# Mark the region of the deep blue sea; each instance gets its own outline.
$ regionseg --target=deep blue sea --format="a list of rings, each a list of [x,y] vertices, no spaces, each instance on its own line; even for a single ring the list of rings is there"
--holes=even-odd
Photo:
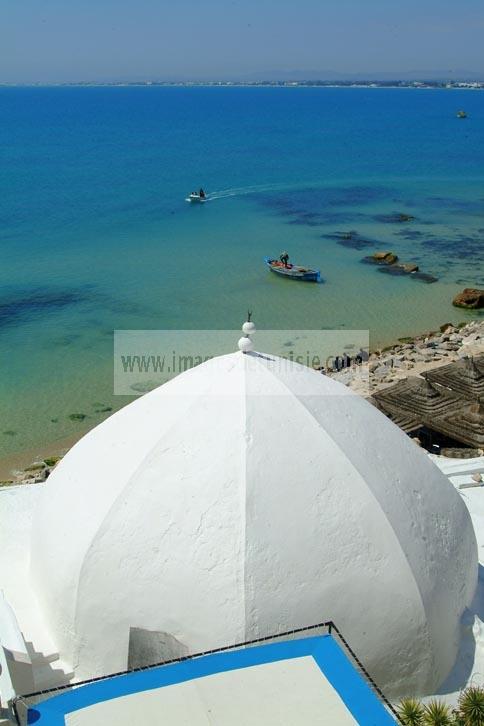
[[[465,286],[483,285],[484,195],[484,95],[482,91],[328,88],[0,88],[0,457],[69,436],[94,424],[128,400],[113,396],[113,329],[239,328],[250,305],[259,328],[369,328],[372,346],[473,316],[450,305],[453,295]],[[317,286],[279,279],[264,268],[262,257],[287,250],[294,262],[320,268],[325,282]],[[360,262],[363,257],[381,249],[393,250],[404,262],[417,262],[423,275],[396,277]],[[198,207],[185,203],[186,194],[202,185],[209,194],[210,202]],[[84,422],[69,420],[70,413],[84,413]],[[467,110],[467,120],[455,118],[460,108]],[[401,213],[414,218],[401,222]]]

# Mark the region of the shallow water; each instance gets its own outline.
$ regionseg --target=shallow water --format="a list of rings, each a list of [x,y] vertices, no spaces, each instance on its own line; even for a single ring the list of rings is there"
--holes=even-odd
[[[477,315],[451,307],[452,296],[464,286],[483,285],[484,189],[484,94],[477,92],[363,89],[215,89],[107,88],[0,89],[0,185],[0,456],[70,435],[93,425],[129,399],[113,396],[113,329],[239,328],[249,306],[259,328],[369,328],[372,346]],[[321,268],[323,285],[300,284],[278,278],[263,267],[264,255],[277,255],[286,248],[295,262]],[[381,249],[391,250],[439,281],[381,274],[375,266],[360,264],[363,257]],[[183,198],[202,183],[211,199],[202,206],[190,206]],[[466,107],[469,119],[456,120],[456,108]],[[414,218],[399,222],[401,213]],[[354,230],[350,241],[340,237]]]

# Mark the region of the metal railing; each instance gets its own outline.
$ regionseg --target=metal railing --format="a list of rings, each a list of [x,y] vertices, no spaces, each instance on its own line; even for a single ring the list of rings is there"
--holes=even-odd
[[[333,621],[326,621],[322,623],[290,630],[258,638],[171,659],[86,679],[63,685],[56,686],[17,696],[10,702],[17,726],[26,726],[28,709],[29,709],[47,698],[65,691],[114,678],[157,668],[164,666],[218,653],[259,645],[265,643],[282,639],[290,639],[303,633],[312,633],[319,630],[333,637],[337,640],[356,668],[364,677],[378,699],[399,723],[400,719],[395,709],[366,669]]]

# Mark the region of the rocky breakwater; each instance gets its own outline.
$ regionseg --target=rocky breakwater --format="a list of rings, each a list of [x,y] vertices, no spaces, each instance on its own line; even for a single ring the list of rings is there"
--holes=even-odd
[[[412,338],[400,338],[398,342],[381,350],[371,352],[367,362],[360,365],[351,364],[338,370],[325,369],[323,372],[348,386],[361,395],[368,397],[373,393],[411,375],[418,376],[433,368],[455,361],[463,357],[484,354],[484,321],[474,321],[456,327],[449,323],[441,326],[440,331],[434,331]]]

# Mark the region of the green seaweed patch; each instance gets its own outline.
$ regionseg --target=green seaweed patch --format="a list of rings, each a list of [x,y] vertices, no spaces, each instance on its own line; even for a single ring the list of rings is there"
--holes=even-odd
[[[27,472],[33,472],[43,470],[46,466],[44,462],[40,463],[35,463],[25,468],[26,473]]]
[[[4,433],[3,434],[7,436],[13,436],[17,435],[17,432],[12,430],[7,430],[2,432]]]
[[[48,467],[52,467],[60,461],[61,457],[57,456],[51,456],[53,457],[48,457],[44,460],[44,464]]]
[[[95,409],[95,413],[100,413],[109,412],[113,410],[112,407],[106,406],[104,407],[99,409]]]
[[[413,342],[413,338],[409,336],[405,336],[403,337],[399,337],[398,340],[401,343],[407,344]]]
[[[86,414],[82,413],[71,413],[73,414],[69,414],[68,418],[72,421],[83,421],[87,416]]]
[[[15,483],[14,482],[14,481],[10,479],[8,480],[0,480],[0,487],[9,486]]]
[[[58,423],[59,421],[59,419],[57,418],[52,418],[51,421],[53,423]]]

